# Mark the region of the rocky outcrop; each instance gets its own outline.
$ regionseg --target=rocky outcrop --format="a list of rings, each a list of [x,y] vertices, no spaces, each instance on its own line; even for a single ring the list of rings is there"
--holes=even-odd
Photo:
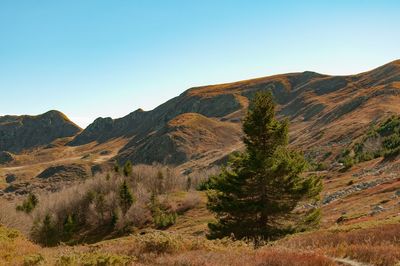
[[[46,169],[37,176],[37,178],[42,179],[50,179],[53,181],[61,181],[74,180],[81,179],[85,178],[89,176],[88,171],[88,170],[85,166],[77,164],[73,164],[69,165],[62,165],[50,167]]]
[[[9,152],[4,151],[0,151],[0,165],[3,164],[5,164],[13,161],[14,159],[14,155]]]
[[[5,179],[7,183],[11,183],[17,180],[17,179],[16,175],[12,174],[7,174]]]
[[[62,113],[57,111],[49,111],[49,112],[36,116],[4,116],[0,117],[0,150],[15,152],[17,153],[23,150],[35,147],[49,144],[59,138],[70,137],[75,135],[80,132],[80,128],[72,122]]]

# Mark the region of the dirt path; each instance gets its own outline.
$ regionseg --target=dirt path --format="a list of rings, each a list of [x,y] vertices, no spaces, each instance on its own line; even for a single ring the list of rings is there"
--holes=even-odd
[[[81,156],[77,156],[79,157],[74,157],[66,158],[55,160],[43,162],[32,164],[25,165],[12,167],[8,167],[0,168],[2,170],[8,171],[12,171],[24,169],[28,167],[31,167],[45,165],[58,163],[65,162],[69,162],[81,159]]]
[[[332,259],[340,265],[349,266],[372,266],[371,264],[367,264],[363,263],[353,260],[346,258],[330,258]]]

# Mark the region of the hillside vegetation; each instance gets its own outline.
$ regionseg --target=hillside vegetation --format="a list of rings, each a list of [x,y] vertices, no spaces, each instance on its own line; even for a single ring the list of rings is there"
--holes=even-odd
[[[400,262],[400,153],[400,60],[367,72],[348,76],[331,76],[310,72],[285,74],[231,83],[192,88],[151,111],[137,110],[119,119],[99,118],[82,131],[59,112],[54,111],[38,116],[0,116],[0,265],[279,265],[368,265],[397,266]]]

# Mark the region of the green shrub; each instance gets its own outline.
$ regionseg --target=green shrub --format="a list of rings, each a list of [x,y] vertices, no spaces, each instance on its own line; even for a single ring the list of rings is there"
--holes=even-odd
[[[397,133],[400,131],[400,116],[392,116],[383,123],[377,130],[378,133],[382,136],[387,136],[392,134]]]
[[[139,236],[138,235],[137,239],[142,247],[142,252],[147,253],[172,253],[177,252],[183,249],[183,240],[178,237],[172,235],[167,233],[161,232],[153,233]]]
[[[176,223],[177,214],[174,212],[169,212],[163,208],[160,203],[159,204],[158,198],[154,193],[151,198],[150,209],[152,213],[153,219],[154,224],[157,229],[164,229]]]
[[[392,158],[396,156],[400,155],[400,147],[398,147],[398,148],[390,150],[385,152],[384,157],[385,159]]]
[[[36,241],[45,245],[46,246],[53,246],[59,243],[59,232],[56,227],[56,223],[53,220],[52,215],[48,214],[44,217],[43,221],[36,221],[32,229],[32,236]]]
[[[324,162],[321,162],[317,164],[316,169],[318,171],[323,171],[328,169],[328,164]]]
[[[123,172],[124,176],[126,176],[127,177],[132,175],[132,170],[133,172],[132,165],[131,161],[127,160],[129,161],[126,161],[125,165],[124,163]]]
[[[24,257],[24,266],[29,266],[40,265],[44,260],[43,256],[40,254],[32,254],[34,255],[29,255]]]
[[[347,170],[351,168],[354,164],[354,160],[351,156],[347,155],[347,156],[343,158],[340,162],[343,163],[344,167],[344,170]]]
[[[153,219],[154,219],[154,223],[157,229],[164,229],[175,224],[176,223],[177,215],[176,213],[170,213],[160,212],[160,213],[154,216]]]
[[[18,205],[16,208],[17,211],[22,211],[27,213],[31,213],[35,207],[36,207],[39,202],[38,198],[32,193],[30,193],[27,198],[23,201],[22,205]]]

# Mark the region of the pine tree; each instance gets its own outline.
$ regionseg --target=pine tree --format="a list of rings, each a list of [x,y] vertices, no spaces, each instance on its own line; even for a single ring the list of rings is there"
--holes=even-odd
[[[121,184],[119,195],[121,208],[124,215],[126,213],[134,202],[134,198],[126,180],[125,179],[122,185]]]
[[[186,191],[189,191],[191,189],[192,185],[192,179],[189,175],[186,182]]]
[[[111,227],[115,227],[119,219],[119,214],[118,210],[114,209],[113,209],[111,213],[111,219],[110,223]]]
[[[121,174],[121,167],[118,162],[115,162],[114,167],[114,172],[118,174]]]
[[[38,230],[38,234],[39,242],[44,244],[46,246],[52,246],[58,243],[58,233],[54,222],[50,214],[47,214],[44,218],[40,227]]]
[[[104,218],[107,207],[104,195],[103,193],[98,193],[100,194],[97,194],[95,205],[95,208],[97,212],[100,217],[101,224],[104,224],[105,218]]]
[[[67,215],[66,219],[65,219],[63,227],[64,231],[64,237],[67,241],[68,240],[72,237],[72,235],[76,228],[76,220],[74,215]]]
[[[209,185],[211,189],[208,193],[208,208],[216,214],[217,222],[209,224],[210,238],[218,238],[232,235],[237,239],[250,238],[257,244],[260,239],[275,239],[286,234],[305,229],[318,223],[319,219],[319,209],[314,209],[300,212],[295,210],[299,202],[316,201],[322,188],[321,180],[315,176],[306,176],[302,174],[307,164],[302,155],[287,148],[288,142],[288,121],[278,121],[275,117],[275,106],[271,92],[258,92],[251,104],[243,124],[245,151],[231,158],[228,167],[224,168],[219,175],[211,178]]]
[[[132,165],[131,161],[127,160],[129,161],[126,161],[125,165],[124,163],[123,172],[124,176],[126,176],[127,177],[132,175]]]
[[[108,181],[109,181],[111,177],[110,173],[107,173],[106,177],[104,178]]]
[[[163,194],[165,190],[165,183],[164,176],[161,170],[160,169],[157,173],[157,178],[156,176],[157,184],[157,189],[156,189],[158,194]]]

